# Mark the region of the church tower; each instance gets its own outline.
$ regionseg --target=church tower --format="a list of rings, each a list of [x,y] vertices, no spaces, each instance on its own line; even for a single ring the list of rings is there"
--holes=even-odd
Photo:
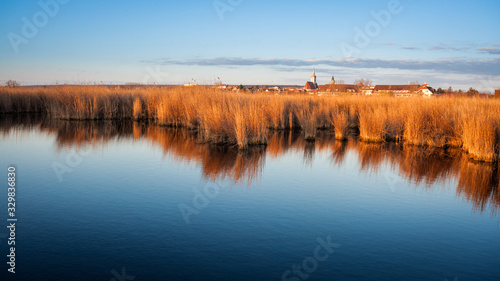
[[[317,78],[315,72],[315,70],[314,70],[312,75],[311,77],[311,81],[317,88]]]
[[[331,83],[333,86],[335,83],[335,81],[334,76],[332,76]]]

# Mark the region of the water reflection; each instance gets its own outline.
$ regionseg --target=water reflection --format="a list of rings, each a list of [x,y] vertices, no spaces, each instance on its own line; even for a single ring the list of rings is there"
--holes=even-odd
[[[161,148],[164,154],[180,162],[195,163],[201,167],[204,178],[210,180],[227,180],[240,184],[253,184],[261,178],[266,157],[277,158],[290,151],[303,154],[303,160],[306,165],[312,164],[316,153],[327,153],[330,157],[333,168],[343,166],[350,151],[356,154],[361,172],[377,174],[388,168],[381,168],[388,165],[401,176],[415,184],[423,184],[427,187],[448,182],[456,182],[457,196],[461,196],[471,203],[474,209],[482,213],[490,206],[494,216],[500,207],[498,163],[492,164],[471,162],[461,150],[453,149],[433,149],[403,145],[392,143],[376,144],[350,140],[346,142],[335,141],[333,133],[322,132],[315,143],[307,142],[299,132],[277,132],[271,133],[267,147],[241,151],[234,147],[215,146],[202,143],[197,137],[195,132],[183,129],[174,129],[148,125],[143,123],[107,121],[64,121],[47,119],[42,116],[29,115],[17,116],[5,115],[0,118],[0,133],[5,135],[11,132],[37,129],[49,134],[55,135],[58,148],[74,147],[102,146],[113,140],[146,140],[153,145]]]

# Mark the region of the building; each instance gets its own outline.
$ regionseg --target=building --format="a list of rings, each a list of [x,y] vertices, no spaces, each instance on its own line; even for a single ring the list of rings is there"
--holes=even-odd
[[[315,72],[315,70],[313,70],[313,73],[311,77],[311,82],[314,84],[316,88],[318,88],[317,79]]]
[[[418,85],[413,84],[411,85],[376,85],[373,90],[373,94],[378,95],[388,94],[391,95],[398,97],[410,96],[417,92],[418,92],[420,86]]]
[[[422,85],[413,84],[405,85],[376,85],[373,90],[373,94],[377,95],[381,95],[386,94],[393,95],[396,97],[407,97],[417,95],[422,95],[425,97],[430,97],[434,95],[436,91],[426,83]]]
[[[358,93],[359,91],[359,87],[358,85],[346,84],[325,84],[327,85],[322,85],[318,88],[320,92],[331,93]]]
[[[309,91],[316,90],[318,89],[314,83],[312,82],[307,82],[304,87],[305,90]]]
[[[436,91],[432,88],[426,83],[425,84],[419,87],[419,92],[423,94],[425,98],[426,97],[430,97],[434,95]]]
[[[496,89],[498,90],[495,90],[495,98],[500,98],[500,89]]]
[[[319,92],[326,93],[358,93],[360,90],[358,85],[348,84],[337,84],[333,75],[332,77],[329,84],[319,86]]]
[[[329,84],[318,86],[317,79],[314,69],[310,82],[305,83],[304,89],[309,92],[314,91],[324,94],[337,94],[344,93],[370,95],[389,95],[397,97],[407,97],[419,95],[426,97],[430,97],[435,95],[436,91],[426,83],[422,85],[415,84],[395,85],[378,85],[374,86],[361,84],[356,85],[352,84],[337,84],[333,75]],[[500,90],[495,92],[500,98],[500,93],[496,93]]]
[[[368,95],[373,95],[374,90],[375,86],[371,86],[367,85],[369,86],[360,85],[359,87],[359,91],[360,89],[361,94]]]
[[[311,77],[311,81],[306,83],[304,87],[305,90],[308,91],[317,90],[319,88],[317,82],[317,78],[314,70],[312,75]]]

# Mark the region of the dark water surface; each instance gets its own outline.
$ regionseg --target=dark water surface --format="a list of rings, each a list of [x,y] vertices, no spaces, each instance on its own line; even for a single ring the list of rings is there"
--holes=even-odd
[[[48,121],[43,118],[0,116],[0,145],[3,191],[0,196],[4,226],[0,228],[1,254],[4,258],[0,280],[337,280],[500,280],[500,225],[498,211],[500,204],[498,164],[471,163],[461,151],[424,149],[393,144],[376,145],[355,141],[337,142],[327,133],[321,133],[316,143],[306,143],[300,133],[277,133],[270,135],[267,148],[242,152],[232,148],[214,147],[199,142],[193,132],[143,125],[137,123]],[[16,275],[7,272],[7,167],[15,164],[17,185],[16,202]]]

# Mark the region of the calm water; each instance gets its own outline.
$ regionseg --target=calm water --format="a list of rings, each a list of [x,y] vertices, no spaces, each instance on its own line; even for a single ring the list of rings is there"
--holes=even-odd
[[[336,142],[325,132],[315,144],[304,142],[300,134],[272,134],[268,148],[246,152],[200,144],[192,132],[134,124],[47,121],[36,117],[15,118],[0,115],[0,145],[3,191],[0,195],[4,225],[0,229],[1,254],[4,258],[0,280],[320,280],[500,280],[500,224],[498,212],[500,203],[498,166],[469,162],[460,151],[429,150],[393,145],[376,145],[351,141],[347,143]],[[17,167],[16,275],[7,274],[7,253],[7,167],[12,164]]]

